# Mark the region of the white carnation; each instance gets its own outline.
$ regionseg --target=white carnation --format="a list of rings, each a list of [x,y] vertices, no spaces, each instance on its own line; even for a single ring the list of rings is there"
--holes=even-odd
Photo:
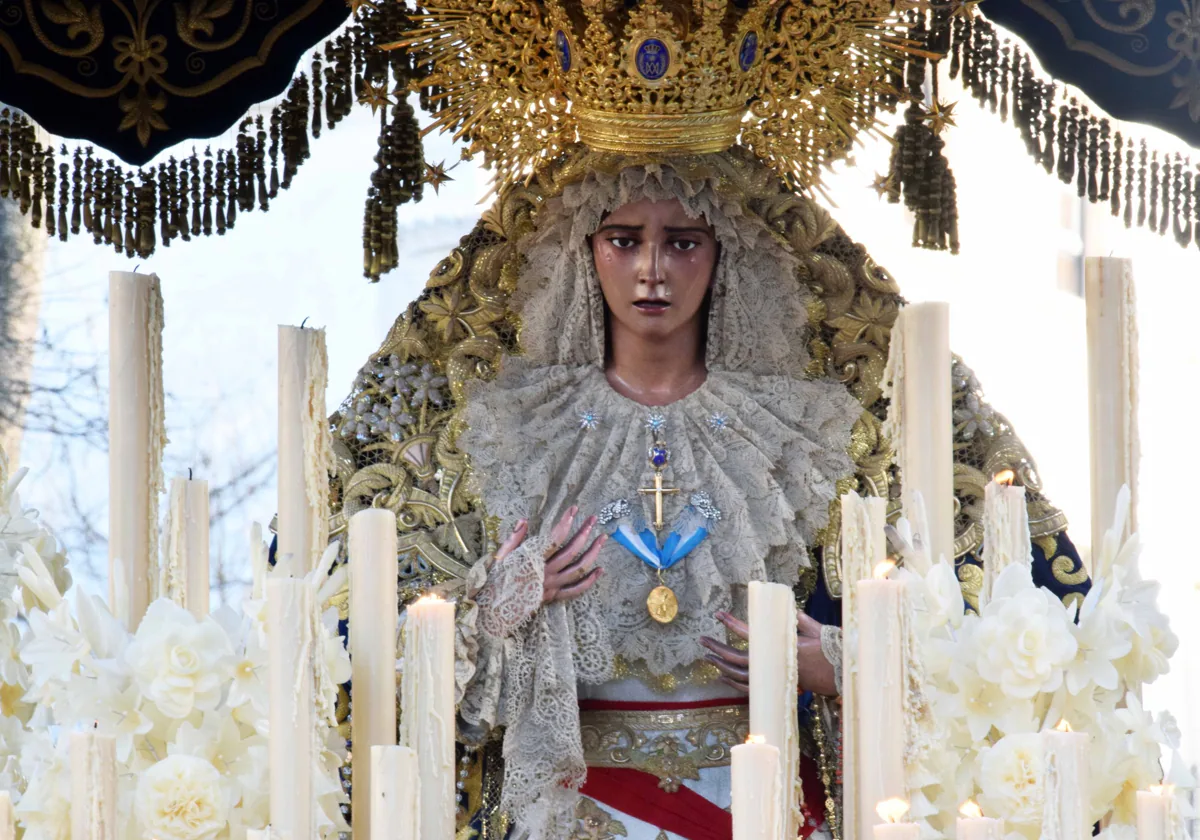
[[[170,601],[161,598],[150,605],[126,654],[139,689],[168,717],[179,719],[187,716],[195,709],[214,710],[221,699],[222,688],[229,675],[233,652],[227,636],[220,626],[209,617],[199,621],[186,610]]]
[[[178,754],[169,756],[141,773],[135,795],[135,810],[144,835],[161,840],[213,840],[226,826],[228,819],[228,805],[222,789],[221,775],[209,761],[190,755]]]
[[[981,751],[979,775],[980,804],[988,814],[1002,818],[1008,823],[1019,826],[1040,824],[1044,799],[1044,745],[1040,733],[1010,735],[1000,739],[996,744]]]
[[[1052,593],[1033,585],[1029,570],[1018,564],[1004,569],[997,581],[995,593],[1003,593],[984,608],[974,639],[977,670],[985,678],[1000,685],[1008,696],[1025,699],[1032,698],[1040,692],[1053,692],[1062,685],[1064,669],[1076,656],[1077,646],[1070,613]]]

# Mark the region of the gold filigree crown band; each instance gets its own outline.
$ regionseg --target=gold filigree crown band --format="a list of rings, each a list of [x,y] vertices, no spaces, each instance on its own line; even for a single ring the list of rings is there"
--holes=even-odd
[[[737,142],[745,112],[744,106],[719,111],[693,114],[625,114],[580,108],[575,111],[579,140],[594,150],[633,154],[700,154],[720,152],[728,149]]]

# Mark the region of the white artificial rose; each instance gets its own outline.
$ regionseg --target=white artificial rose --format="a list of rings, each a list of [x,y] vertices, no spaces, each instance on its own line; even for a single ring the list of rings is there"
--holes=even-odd
[[[170,601],[161,598],[151,604],[126,652],[128,662],[140,690],[167,717],[178,719],[188,716],[194,709],[214,710],[220,701],[223,684],[228,678],[232,662],[232,649],[225,631],[209,617],[199,621],[186,610]]]
[[[978,784],[980,790],[979,803],[989,815],[1002,818],[1008,823],[1017,826],[1040,825],[1044,799],[1044,748],[1042,736],[1036,733],[1005,736],[995,744],[981,751]]]
[[[213,840],[227,825],[229,807],[222,786],[220,773],[209,761],[190,755],[174,754],[158,762],[140,774],[135,795],[135,810],[143,835],[160,840]]]
[[[994,591],[998,597],[986,605],[974,635],[973,643],[978,673],[988,680],[1000,685],[1008,696],[1025,699],[1032,698],[1040,692],[1055,692],[1063,683],[1064,668],[1076,657],[1078,645],[1074,635],[1071,612],[1051,593],[1032,584],[1028,569],[1014,564],[1001,573]]]
[[[927,602],[926,607],[929,613],[931,625],[935,627],[946,625],[957,628],[962,624],[964,615],[964,604],[961,586],[951,564],[943,560],[933,565],[925,578],[927,593]]]

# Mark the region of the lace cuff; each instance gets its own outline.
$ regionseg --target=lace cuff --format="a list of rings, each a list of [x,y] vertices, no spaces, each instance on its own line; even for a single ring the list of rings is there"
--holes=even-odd
[[[456,692],[463,722],[485,731],[502,723],[503,677],[506,643],[541,607],[544,578],[544,556],[549,544],[547,540],[535,537],[529,539],[502,561],[496,563],[491,556],[480,559],[469,571],[456,622],[455,667]]]
[[[823,625],[821,629],[821,650],[827,660],[833,666],[836,690],[840,696],[843,689],[843,672],[842,629],[834,625]]]

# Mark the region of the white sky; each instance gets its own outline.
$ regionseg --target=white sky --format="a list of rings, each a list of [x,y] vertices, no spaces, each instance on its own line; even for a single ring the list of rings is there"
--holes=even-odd
[[[275,325],[308,321],[327,330],[330,361],[329,409],[334,408],[395,317],[418,292],[430,270],[475,222],[487,178],[469,164],[461,165],[440,195],[400,209],[402,266],[373,287],[361,277],[361,211],[376,148],[375,121],[362,109],[312,144],[312,156],[266,214],[242,214],[228,235],[178,243],[140,264],[162,277],[165,302],[164,375],[168,398],[168,470],[208,478],[215,484],[272,448],[275,431]],[[1088,541],[1087,414],[1083,301],[1056,288],[1059,251],[1077,246],[1061,226],[1064,186],[1033,163],[1014,128],[978,111],[965,95],[960,97],[958,127],[949,131],[949,156],[958,184],[962,253],[956,257],[911,249],[911,224],[900,207],[879,201],[868,185],[886,167],[887,143],[873,142],[829,180],[839,222],[896,276],[909,300],[942,299],[951,301],[953,346],[975,368],[993,405],[1010,418],[1039,462],[1047,493],[1075,522],[1071,534],[1083,548]],[[1162,598],[1183,641],[1173,673],[1146,693],[1152,705],[1171,708],[1183,723],[1189,758],[1200,759],[1200,703],[1192,684],[1200,678],[1199,592],[1192,524],[1196,491],[1190,480],[1196,402],[1191,384],[1199,381],[1200,248],[1180,249],[1169,239],[1115,227],[1099,239],[1101,251],[1134,257],[1140,303],[1143,454],[1141,524],[1146,546],[1144,572],[1165,582]],[[138,265],[78,237],[49,247],[43,325],[52,333],[83,322],[69,341],[84,353],[103,354],[107,341],[107,271]],[[73,451],[71,464],[52,456],[43,438],[29,436],[21,460],[33,470],[24,495],[54,525],[68,517],[69,469],[82,476],[80,501],[105,525],[106,459],[96,452]],[[268,522],[274,509],[273,483],[248,498],[213,535],[212,550],[235,578],[248,579],[244,533],[251,521]],[[98,544],[74,565],[100,585],[107,549]],[[427,159],[455,161],[458,153],[442,138],[428,140]]]

